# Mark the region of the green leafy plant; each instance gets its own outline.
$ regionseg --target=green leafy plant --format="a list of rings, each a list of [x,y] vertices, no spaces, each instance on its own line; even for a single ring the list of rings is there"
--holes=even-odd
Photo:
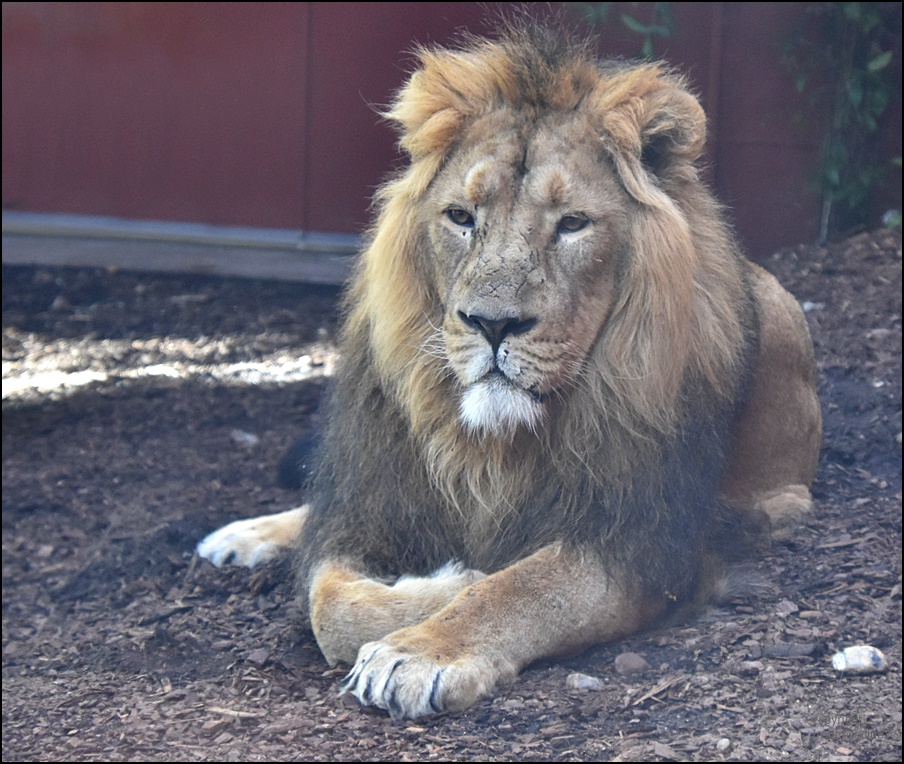
[[[594,3],[582,3],[577,2],[568,4],[576,9],[588,24],[596,26],[606,26],[610,21],[610,16],[620,9],[613,6],[629,6],[633,13],[619,12],[618,19],[622,25],[642,38],[640,55],[651,60],[654,56],[654,39],[659,38],[665,40],[674,35],[675,27],[673,10],[674,2],[664,2],[642,3],[637,2],[625,3],[604,2]],[[642,13],[641,6],[651,6],[649,14]],[[645,21],[640,16],[651,16],[651,21]]]
[[[819,240],[866,223],[870,196],[890,170],[889,159],[878,156],[876,141],[882,119],[892,98],[898,94],[900,79],[901,3],[823,2],[806,4],[807,13],[785,47],[785,60],[794,76],[797,89],[805,96],[807,107],[818,113],[828,113],[828,121],[814,182],[822,197]]]

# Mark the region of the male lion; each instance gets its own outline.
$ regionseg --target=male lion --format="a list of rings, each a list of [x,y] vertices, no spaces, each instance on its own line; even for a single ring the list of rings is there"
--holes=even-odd
[[[378,222],[346,296],[341,361],[308,505],[276,516],[234,523],[203,541],[198,550],[214,561],[255,563],[284,545],[299,545],[301,589],[317,641],[328,663],[353,664],[343,689],[399,718],[469,706],[538,658],[566,655],[641,630],[672,610],[713,590],[720,565],[741,531],[758,524],[780,536],[809,511],[821,432],[812,346],[800,308],[770,274],[744,259],[695,167],[704,143],[705,114],[682,80],[658,64],[598,63],[585,45],[540,29],[518,28],[493,41],[473,40],[462,49],[422,50],[419,65],[387,114],[398,126],[410,166],[378,192]]]

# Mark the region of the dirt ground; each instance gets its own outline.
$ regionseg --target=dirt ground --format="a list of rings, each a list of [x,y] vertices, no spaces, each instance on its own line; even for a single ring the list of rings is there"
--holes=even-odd
[[[192,554],[203,534],[232,519],[292,507],[301,497],[276,485],[276,465],[290,442],[315,426],[317,402],[330,367],[336,291],[295,284],[15,266],[3,269],[3,727],[2,760],[290,760],[601,760],[876,761],[901,760],[901,236],[882,230],[826,247],[801,246],[778,253],[765,262],[805,305],[817,349],[826,426],[815,517],[788,546],[776,546],[751,565],[758,584],[750,593],[697,619],[598,648],[574,660],[533,666],[514,683],[468,711],[402,723],[336,695],[342,672],[327,668],[306,625],[295,616],[290,567],[285,561],[254,571],[214,568]],[[888,672],[862,676],[834,672],[830,658],[837,649],[867,643],[883,650],[891,663]],[[601,680],[596,690],[570,690],[565,679],[575,671]],[[622,653],[639,653],[648,665],[635,673],[622,673]]]

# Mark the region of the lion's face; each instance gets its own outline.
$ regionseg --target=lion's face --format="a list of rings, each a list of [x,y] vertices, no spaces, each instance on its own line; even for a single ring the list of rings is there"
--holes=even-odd
[[[618,277],[624,261],[631,201],[604,155],[592,126],[582,115],[551,115],[539,121],[504,109],[477,120],[469,128],[431,186],[424,205],[432,259],[431,276],[442,305],[441,347],[460,389],[460,419],[470,431],[508,436],[521,426],[536,427],[550,403],[568,395],[614,304]]]

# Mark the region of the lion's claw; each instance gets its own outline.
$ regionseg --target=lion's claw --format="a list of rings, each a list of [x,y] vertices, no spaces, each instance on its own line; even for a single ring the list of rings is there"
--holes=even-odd
[[[446,710],[450,703],[443,680],[448,669],[423,655],[405,653],[384,642],[366,644],[361,648],[358,661],[344,680],[339,694],[352,694],[363,705],[378,707],[386,711],[395,719],[413,718]],[[453,703],[457,706],[471,703],[474,698],[468,697],[465,703]]]

